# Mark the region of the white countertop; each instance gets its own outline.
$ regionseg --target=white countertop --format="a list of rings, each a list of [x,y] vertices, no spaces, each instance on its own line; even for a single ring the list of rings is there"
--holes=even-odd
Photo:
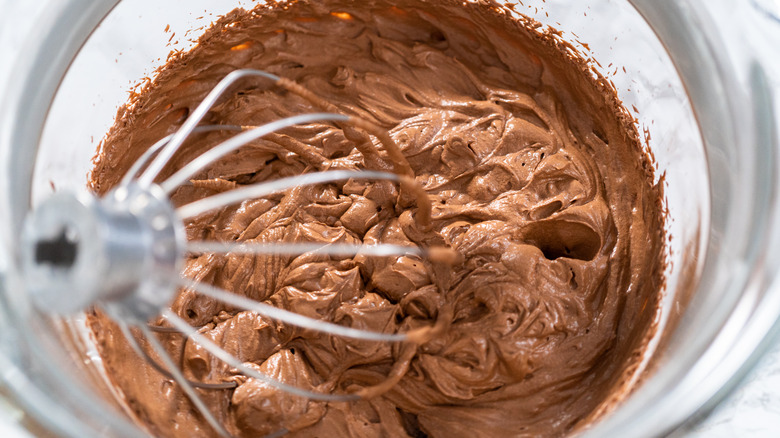
[[[747,376],[738,388],[729,396],[708,416],[694,425],[686,427],[686,432],[681,435],[687,438],[774,437],[780,436],[780,342],[776,341],[770,350]],[[46,1],[8,0],[0,0],[0,85],[4,84],[8,71],[12,66],[9,60],[16,56],[24,34],[32,29],[37,13],[45,7]],[[0,436],[7,438],[28,437],[29,435],[17,426],[18,415],[0,399]],[[756,0],[765,3],[779,3],[775,0]],[[774,78],[776,82],[780,82],[780,78]]]
[[[681,436],[688,438],[722,438],[745,437],[767,438],[780,436],[780,342],[776,341],[772,347],[756,366],[746,377],[738,388],[716,407],[712,413],[697,424],[687,427],[687,432]]]

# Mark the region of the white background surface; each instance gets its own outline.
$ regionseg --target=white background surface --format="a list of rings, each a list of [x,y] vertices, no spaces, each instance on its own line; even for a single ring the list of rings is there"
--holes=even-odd
[[[773,347],[746,378],[739,388],[717,407],[711,415],[698,424],[687,427],[688,431],[683,435],[687,438],[774,437],[780,436],[780,342],[775,342]],[[16,0],[0,0],[0,97],[6,84],[8,72],[13,68],[13,60],[17,55],[27,32],[35,32],[36,14],[45,7],[46,1]],[[17,427],[15,423],[17,417],[9,406],[0,399],[0,437],[9,438],[25,437],[30,436]],[[772,44],[774,50],[772,55],[780,59],[780,46]],[[775,0],[759,0],[763,3],[779,3]],[[780,78],[774,77],[775,84],[780,82]]]

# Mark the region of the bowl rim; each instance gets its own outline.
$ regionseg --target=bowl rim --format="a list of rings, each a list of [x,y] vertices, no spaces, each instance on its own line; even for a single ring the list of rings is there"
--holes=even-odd
[[[740,382],[780,332],[780,281],[775,273],[780,271],[780,216],[777,136],[775,129],[771,88],[759,63],[749,66],[749,82],[741,84],[735,63],[718,50],[721,38],[706,11],[692,6],[689,1],[659,0],[629,0],[664,44],[688,92],[702,132],[706,127],[719,126],[719,136],[703,136],[708,151],[720,150],[731,142],[748,149],[745,168],[759,172],[750,186],[760,191],[754,200],[735,198],[739,194],[728,192],[739,208],[754,212],[750,229],[737,229],[721,211],[713,211],[712,218],[724,221],[710,229],[710,245],[724,245],[735,250],[727,280],[718,271],[724,267],[707,256],[703,275],[723,280],[727,301],[717,323],[720,329],[693,349],[680,344],[670,348],[688,358],[681,366],[654,374],[621,405],[582,434],[586,436],[608,436],[629,431],[638,436],[650,436],[672,431],[694,416],[712,408]],[[0,195],[0,231],[7,254],[13,254],[13,244],[27,212],[17,206],[30,206],[31,186],[24,184],[33,172],[39,141],[50,105],[71,62],[97,26],[120,0],[64,0],[51,3],[42,16],[38,33],[30,37],[15,65],[0,111],[0,160],[14,189]],[[144,436],[137,426],[68,381],[65,375],[54,370],[44,382],[26,377],[25,370],[16,365],[13,378],[3,380],[25,410],[51,430],[69,436],[84,436],[84,430],[107,432],[107,425],[115,436]],[[65,393],[80,400],[76,422],[56,401],[57,394]],[[25,304],[2,292],[3,307],[10,323],[23,316],[8,309],[24,309]],[[22,353],[7,356],[45,360],[40,349],[21,346]],[[710,171],[720,168],[716,154],[707,153]],[[14,279],[8,276],[0,287],[14,288]],[[681,44],[684,49],[670,49],[669,40]],[[749,131],[748,135],[738,135],[738,124]],[[13,367],[18,361],[8,360],[8,365]],[[711,286],[703,282],[697,289]],[[651,401],[655,409],[646,410]]]

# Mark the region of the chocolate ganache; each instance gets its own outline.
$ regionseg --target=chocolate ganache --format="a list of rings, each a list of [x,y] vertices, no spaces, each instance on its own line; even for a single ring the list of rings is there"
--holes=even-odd
[[[402,245],[451,247],[461,256],[454,265],[416,257],[338,257],[312,253],[297,256],[193,255],[186,260],[184,275],[250,298],[341,325],[391,333],[436,326],[435,334],[422,343],[381,343],[341,338],[287,325],[230,307],[186,288],[180,291],[170,308],[239,360],[288,384],[319,392],[364,395],[359,401],[328,403],[291,395],[242,375],[178,333],[156,334],[189,379],[206,382],[235,382],[236,388],[197,391],[224,426],[236,436],[260,436],[285,429],[293,436],[430,436],[434,437],[561,436],[583,428],[599,417],[625,392],[654,328],[665,265],[663,194],[634,126],[609,83],[548,30],[529,19],[516,19],[491,2],[384,0],[306,0],[233,11],[217,21],[190,52],[175,54],[153,80],[121,109],[96,158],[89,186],[98,193],[108,192],[148,147],[177,129],[219,80],[238,68],[265,70],[299,83],[344,114],[359,116],[385,129],[401,149],[433,203],[431,230],[422,229],[414,219],[417,207],[394,182],[358,180],[304,187],[204,214],[185,223],[189,239],[256,242],[394,243]],[[290,128],[251,143],[217,162],[171,195],[177,206],[249,183],[331,169],[393,170],[381,143],[358,129],[322,122]],[[215,435],[178,386],[135,354],[115,324],[97,309],[89,318],[108,376],[134,417],[154,435],[184,437]],[[210,111],[202,123],[255,126],[292,115],[321,111],[308,101],[259,79],[242,80]],[[212,131],[193,135],[161,173],[161,180],[234,132]]]

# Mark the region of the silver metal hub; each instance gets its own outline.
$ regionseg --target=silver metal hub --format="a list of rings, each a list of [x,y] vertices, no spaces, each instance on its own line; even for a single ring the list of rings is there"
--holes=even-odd
[[[100,304],[112,312],[130,320],[145,320],[159,314],[170,302],[177,288],[176,281],[180,271],[186,239],[183,226],[163,190],[155,184],[146,190],[137,184],[122,186],[100,199],[88,194],[56,193],[27,217],[21,240],[21,263],[24,279],[36,305],[45,311],[67,314],[83,310],[94,304]]]

